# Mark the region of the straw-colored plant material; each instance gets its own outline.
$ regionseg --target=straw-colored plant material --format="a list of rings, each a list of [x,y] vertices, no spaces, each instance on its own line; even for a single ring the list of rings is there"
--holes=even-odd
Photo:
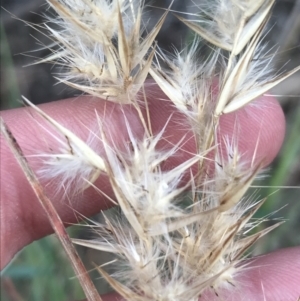
[[[50,199],[46,196],[43,188],[33,171],[30,167],[18,143],[4,122],[2,118],[0,118],[0,123],[1,131],[24,173],[38,199],[40,204],[44,210],[54,231],[63,247],[67,255],[78,278],[84,292],[89,301],[102,301],[101,297],[97,293],[97,291],[91,279],[87,276],[87,272],[73,244],[63,224],[63,223]]]
[[[269,18],[274,0],[215,0],[205,2],[190,21],[178,15],[179,19],[195,32],[195,40],[182,51],[175,51],[174,55],[166,54],[156,46],[155,39],[160,30],[169,11],[168,9],[151,31],[145,32],[143,24],[144,1],[134,0],[47,0],[57,15],[44,24],[52,40],[51,48],[52,54],[41,62],[54,62],[62,67],[58,77],[60,81],[84,92],[124,106],[132,105],[136,110],[144,129],[144,136],[138,138],[124,115],[128,138],[121,147],[111,142],[109,129],[97,116],[99,129],[93,136],[103,144],[104,154],[98,154],[88,142],[84,142],[39,109],[35,108],[57,131],[61,148],[55,155],[41,154],[45,160],[44,173],[51,177],[61,176],[62,183],[74,182],[82,187],[93,184],[101,173],[107,175],[122,214],[112,219],[105,216],[105,224],[96,225],[98,237],[91,241],[74,240],[76,244],[116,254],[119,270],[112,275],[98,268],[104,279],[127,301],[195,301],[208,289],[221,296],[223,287],[234,290],[238,283],[238,273],[243,267],[242,260],[246,250],[278,224],[254,234],[252,230],[265,219],[253,221],[252,217],[265,200],[250,200],[244,195],[261,169],[261,164],[255,165],[245,161],[237,146],[238,136],[232,141],[225,141],[226,151],[221,152],[217,139],[219,116],[239,109],[267,91],[298,70],[299,67],[285,74],[277,74],[271,67],[273,55],[265,55],[263,36],[265,26]],[[155,121],[155,115],[150,121],[147,100],[144,96],[145,79],[151,76],[173,105],[186,117],[186,122],[193,130],[196,147],[195,153],[178,166],[163,170],[162,164],[174,155],[182,146],[182,141],[168,149],[160,149],[159,144],[163,138],[165,127],[154,133],[151,126]],[[211,47],[212,53],[204,59],[198,60],[199,43],[203,38]],[[182,194],[187,191],[191,192],[189,202]],[[51,28],[51,21],[56,24]]]

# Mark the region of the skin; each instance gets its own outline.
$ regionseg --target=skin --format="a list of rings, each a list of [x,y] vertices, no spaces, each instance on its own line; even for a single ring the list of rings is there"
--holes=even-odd
[[[32,242],[52,233],[51,227],[31,188],[2,136],[1,138],[1,268],[5,267],[20,250]],[[219,140],[223,137],[239,137],[238,143],[240,151],[244,154],[245,161],[257,163],[263,162],[265,167],[272,161],[278,152],[282,143],[285,131],[284,115],[278,103],[274,98],[259,98],[252,104],[233,113],[221,117]],[[238,278],[242,289],[236,289],[234,295],[230,295],[226,300],[249,300],[296,301],[300,294],[300,248],[291,248],[274,252],[254,259]],[[95,110],[105,124],[105,128],[110,130],[111,137],[120,146],[127,137],[124,116],[126,116],[135,135],[141,136],[143,132],[138,118],[132,107],[126,107],[123,112],[118,105],[88,97],[77,98],[41,105],[40,108],[63,125],[83,138],[88,134],[87,127],[96,128]],[[28,155],[36,154],[58,148],[57,142],[45,131],[41,130],[39,123],[50,132],[54,130],[32,110],[27,108],[0,112],[2,116],[27,156],[31,167],[36,171],[40,168],[41,162],[36,158]],[[164,134],[165,139],[159,147],[167,147],[177,142],[185,135],[185,139],[182,148],[174,157],[166,162],[164,168],[169,168],[177,165],[193,151],[195,147],[190,131],[183,129],[183,117],[166,101],[157,100],[164,96],[153,86],[148,92],[150,113],[156,124],[152,124],[154,134],[165,125],[167,119],[172,115]],[[110,207],[110,202],[93,189],[88,189],[83,193],[74,197],[70,200],[61,192],[55,191],[56,182],[42,180],[46,193],[53,202],[64,223],[76,223],[80,218],[77,213],[88,217]],[[102,175],[96,184],[105,193],[112,196],[112,192],[106,177]],[[103,296],[103,301],[121,300],[114,294]],[[98,143],[95,147],[99,153],[103,153],[102,144]],[[208,300],[212,300],[216,296],[207,296]]]

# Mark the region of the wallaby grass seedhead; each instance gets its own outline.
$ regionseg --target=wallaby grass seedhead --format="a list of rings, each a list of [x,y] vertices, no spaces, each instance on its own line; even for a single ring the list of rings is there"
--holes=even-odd
[[[58,14],[49,20],[58,25],[58,29],[46,21],[45,27],[50,33],[52,55],[40,62],[54,62],[63,68],[58,80],[87,94],[106,99],[122,106],[131,105],[136,111],[144,131],[143,137],[136,137],[129,121],[124,116],[128,137],[122,148],[111,142],[109,128],[104,126],[98,115],[99,134],[93,135],[103,146],[104,154],[100,155],[91,145],[88,138],[84,141],[24,98],[25,102],[31,106],[56,129],[60,136],[57,140],[62,147],[53,154],[41,154],[45,161],[43,172],[51,178],[59,176],[66,185],[93,186],[100,174],[106,174],[113,190],[115,198],[121,210],[120,216],[112,219],[103,214],[105,222],[97,232],[100,237],[92,241],[76,240],[72,242],[91,248],[116,254],[115,264],[121,262],[124,269],[110,275],[101,267],[97,267],[103,278],[127,301],[196,301],[205,291],[210,290],[221,297],[223,288],[235,290],[240,284],[237,276],[244,266],[242,260],[246,251],[261,237],[279,225],[280,223],[255,233],[251,230],[266,220],[252,220],[253,216],[266,199],[250,203],[245,194],[264,164],[245,161],[238,147],[238,136],[231,141],[226,137],[218,138],[220,116],[238,110],[300,69],[299,67],[285,74],[274,75],[271,66],[272,56],[264,57],[263,35],[274,1],[270,0],[249,1],[227,0],[204,1],[198,8],[201,13],[192,15],[193,20],[186,19],[180,15],[176,16],[197,35],[183,51],[175,51],[174,55],[167,54],[157,46],[155,40],[171,7],[167,9],[152,30],[146,32],[143,23],[144,0],[48,0],[49,4]],[[165,169],[163,163],[173,157],[181,147],[185,137],[177,144],[162,150],[159,144],[163,139],[168,122],[158,131],[154,133],[151,126],[155,121],[155,117],[150,118],[148,103],[144,93],[145,81],[150,75],[177,110],[182,113],[194,134],[196,150],[178,166]],[[206,40],[212,50],[211,54],[202,61],[198,61],[197,51],[201,40]],[[192,193],[187,205],[183,200],[183,193],[188,190]],[[98,300],[93,293],[87,293],[91,287],[86,286],[85,291],[89,300]],[[220,144],[225,144],[225,151],[221,149]]]

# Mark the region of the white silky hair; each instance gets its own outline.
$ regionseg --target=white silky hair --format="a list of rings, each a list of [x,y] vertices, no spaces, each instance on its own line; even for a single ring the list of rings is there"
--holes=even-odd
[[[38,112],[57,129],[59,146],[52,154],[40,154],[46,161],[41,173],[50,178],[61,178],[61,186],[83,188],[94,183],[102,172],[107,176],[121,211],[120,217],[110,218],[104,214],[105,223],[96,231],[98,238],[92,241],[74,240],[79,244],[99,250],[116,253],[120,265],[125,269],[109,275],[101,267],[97,268],[103,277],[126,301],[196,301],[203,292],[209,290],[222,296],[222,289],[230,287],[232,293],[239,283],[238,274],[243,268],[242,260],[245,252],[258,239],[277,226],[273,226],[250,235],[252,229],[264,221],[251,219],[265,200],[244,196],[263,165],[246,161],[239,148],[238,133],[231,141],[226,137],[222,137],[223,151],[218,140],[219,122],[220,116],[238,110],[298,70],[297,68],[285,74],[273,75],[272,56],[266,51],[262,41],[264,27],[268,20],[273,0],[213,0],[195,4],[195,12],[176,16],[197,35],[188,46],[181,51],[175,50],[173,54],[166,53],[157,46],[155,40],[171,7],[163,15],[151,31],[145,32],[142,18],[144,2],[136,0],[47,0],[58,14],[51,19],[59,28],[44,25],[57,45],[52,48],[52,55],[42,61],[54,61],[63,68],[58,76],[60,81],[84,92],[124,106],[130,105],[140,120],[145,134],[136,138],[130,120],[125,119],[125,129],[128,135],[120,145],[111,139],[113,130],[105,126],[97,115],[98,129],[90,132],[90,136],[82,140],[37,108]],[[182,162],[177,166],[164,167],[164,162],[172,160],[183,147],[185,136],[175,145],[169,144],[168,148],[161,147],[170,118],[154,133],[151,125],[157,117],[151,115],[149,102],[144,92],[146,78],[150,75],[176,109],[184,115],[194,135],[196,149],[182,157]],[[199,62],[199,46],[204,40],[212,51]],[[186,202],[183,194],[187,189],[191,193]]]

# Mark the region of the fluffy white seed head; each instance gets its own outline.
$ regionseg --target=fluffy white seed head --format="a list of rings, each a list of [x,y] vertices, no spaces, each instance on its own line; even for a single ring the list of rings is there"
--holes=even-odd
[[[104,170],[104,165],[102,169],[100,169],[96,165],[89,153],[85,151],[79,146],[73,142],[66,136],[59,137],[61,138],[55,137],[60,145],[54,149],[56,150],[51,150],[51,153],[38,155],[43,161],[43,167],[39,170],[39,174],[44,180],[55,179],[58,183],[57,191],[63,190],[67,194],[79,192],[89,186],[89,182],[94,182]],[[97,149],[99,142],[95,141],[94,135],[91,135],[86,142],[81,141],[81,144],[86,146],[90,151],[94,153],[94,156],[98,156],[100,162],[103,159],[95,153],[93,149]]]
[[[99,266],[99,271],[107,281],[126,301],[195,301],[208,289],[217,294],[225,287],[234,287],[238,282],[235,276],[242,267],[241,261],[246,250],[258,239],[274,227],[249,235],[249,231],[262,221],[252,221],[251,218],[265,200],[253,203],[244,195],[262,166],[245,163],[235,143],[226,142],[224,153],[219,149],[218,130],[220,115],[235,111],[261,95],[300,68],[276,77],[271,77],[270,58],[263,56],[261,38],[274,0],[223,0],[205,1],[199,8],[200,14],[192,14],[193,20],[177,17],[210,45],[213,51],[199,63],[198,56],[199,38],[195,38],[191,45],[182,51],[175,51],[174,55],[164,54],[156,45],[155,39],[166,17],[167,11],[150,32],[143,35],[142,13],[144,2],[136,0],[47,0],[58,15],[53,20],[60,28],[45,26],[50,32],[55,44],[52,55],[43,61],[54,61],[62,67],[61,81],[86,93],[111,100],[122,106],[130,104],[139,117],[145,133],[141,138],[135,137],[129,122],[125,121],[129,138],[121,147],[111,142],[109,128],[103,128],[99,119],[99,138],[105,154],[100,156],[92,138],[82,140],[40,110],[35,108],[60,133],[58,150],[49,155],[44,171],[51,177],[62,176],[62,186],[75,181],[79,187],[83,187],[87,179],[91,184],[103,171],[107,176],[121,211],[121,215],[112,219],[104,215],[105,221],[96,232],[99,237],[92,241],[74,240],[77,244],[117,254],[117,264],[123,268],[110,276]],[[181,146],[182,141],[166,150],[159,148],[166,125],[153,133],[152,124],[157,121],[148,109],[152,107],[143,96],[144,84],[149,73],[173,104],[186,118],[194,133],[196,150],[178,166],[164,170],[163,162],[172,158]],[[157,55],[165,64],[152,61]],[[184,191],[190,191],[190,197],[181,197]]]
[[[274,3],[274,0],[244,1],[220,0],[215,0],[211,1],[202,1],[197,8],[193,7],[193,11],[198,8],[200,14],[190,13],[190,21],[179,17],[184,23],[210,43],[224,50],[231,51],[234,55],[238,55],[244,48],[258,30],[262,23],[268,15]]]
[[[140,142],[132,134],[132,132],[128,124],[128,130],[130,138],[128,146],[124,152],[119,151],[114,147],[109,146],[104,136],[103,140],[107,158],[106,169],[117,199],[125,215],[133,228],[142,236],[147,232],[149,236],[158,232],[160,227],[164,227],[163,222],[168,219],[183,216],[182,211],[176,204],[176,200],[182,192],[184,188],[179,186],[180,181],[184,173],[188,171],[198,160],[197,156],[193,157],[182,164],[168,171],[161,170],[161,164],[172,156],[177,150],[179,146],[177,145],[166,151],[158,150],[157,145],[162,137],[164,129],[156,136],[146,137]]]
[[[51,20],[56,25],[51,28],[47,23],[45,28],[51,32],[51,37],[57,46],[52,47],[53,54],[42,61],[53,61],[62,66],[62,72],[58,76],[59,80],[86,93],[121,103],[133,103],[147,76],[153,58],[155,46],[153,42],[162,24],[166,14],[162,18],[153,30],[143,37],[142,13],[143,1],[135,0],[117,0],[81,1],[75,0],[61,1],[49,0],[48,2],[59,16]],[[61,30],[56,30],[58,25]]]

